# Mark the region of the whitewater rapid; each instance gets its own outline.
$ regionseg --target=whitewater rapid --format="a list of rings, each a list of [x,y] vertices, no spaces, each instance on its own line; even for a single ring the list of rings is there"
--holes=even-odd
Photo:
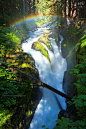
[[[35,62],[35,66],[38,70],[39,72],[39,76],[40,80],[49,85],[59,90],[64,93],[64,90],[62,89],[62,85],[64,73],[65,70],[66,72],[67,65],[66,60],[62,57],[61,52],[61,44],[63,40],[63,36],[61,35],[59,35],[61,40],[59,44],[60,44],[59,47],[57,45],[54,39],[53,38],[49,38],[50,42],[51,40],[51,45],[53,49],[53,52],[49,50],[45,44],[43,42],[42,44],[46,49],[48,52],[51,64],[50,66],[50,64],[46,57],[41,54],[40,52],[35,50],[31,48],[33,43],[34,42],[35,42],[39,39],[42,34],[43,36],[44,30],[46,30],[50,28],[46,28],[46,26],[42,28],[38,28],[37,31],[29,33],[29,39],[26,40],[22,45],[22,47],[23,51],[28,53],[34,58]],[[63,110],[66,110],[66,107],[65,98],[64,98],[49,90],[45,88],[41,88],[41,90],[43,94],[43,96],[39,103],[35,112],[35,114],[31,123],[29,129],[42,129],[42,125],[44,125],[47,127],[45,128],[53,129],[56,124],[55,120],[59,119],[58,118],[58,113],[60,112],[61,108],[60,108],[58,103],[56,99],[57,98],[59,102],[60,103]]]

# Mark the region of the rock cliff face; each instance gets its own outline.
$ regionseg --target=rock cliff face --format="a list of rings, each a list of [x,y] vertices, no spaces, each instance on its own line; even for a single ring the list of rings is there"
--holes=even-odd
[[[76,57],[75,59],[76,55],[75,50],[74,50],[69,54],[70,55],[67,57],[68,56],[64,57],[64,53],[62,50],[62,54],[65,59],[66,57],[67,64],[67,71],[65,71],[63,81],[63,88],[67,95],[71,97],[75,94],[76,94],[76,89],[73,83],[75,82],[76,78],[70,74],[70,70],[74,68],[76,61]]]
[[[71,48],[70,42],[68,43],[66,47],[64,47],[66,44],[65,36],[66,36],[64,33],[64,29],[62,33],[62,31],[58,31],[60,35],[61,34],[62,34],[64,38],[64,41],[63,39],[61,50],[62,48],[62,56],[66,59],[67,63],[67,71],[64,72],[63,84],[63,88],[65,92],[68,96],[73,97],[76,93],[77,95],[77,91],[76,88],[73,83],[75,82],[76,78],[70,74],[71,69],[73,69],[75,67],[76,63],[76,54],[75,47],[73,49],[69,50],[68,48]],[[77,118],[76,111],[75,109],[74,111],[75,107],[73,104],[71,109],[71,106],[67,103],[67,106],[66,111],[62,110],[60,111],[58,115],[58,119],[61,119],[61,117],[69,118],[70,120],[74,120],[74,122]],[[66,100],[66,102],[70,101],[68,100]],[[75,46],[75,44],[73,45]]]
[[[73,83],[75,82],[76,78],[70,74],[71,69],[73,69],[75,67],[76,63],[76,53],[75,48],[77,41],[78,43],[78,39],[76,40],[74,41],[76,42],[72,42],[72,38],[70,41],[70,37],[67,37],[69,35],[66,35],[66,31],[67,31],[71,32],[68,30],[70,27],[70,25],[68,29],[68,27],[58,28],[58,33],[63,35],[64,39],[62,43],[62,48],[61,46],[62,54],[63,58],[65,58],[67,62],[67,71],[65,71],[63,81],[63,88],[67,95],[71,97],[73,97],[77,92],[76,93],[76,88]],[[67,43],[67,38],[68,38],[68,42]],[[58,37],[58,41],[59,43],[59,39]],[[71,34],[70,35],[71,37]]]

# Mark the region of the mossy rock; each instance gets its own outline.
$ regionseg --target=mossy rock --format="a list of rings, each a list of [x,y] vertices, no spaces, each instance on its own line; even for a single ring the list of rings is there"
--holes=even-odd
[[[44,46],[38,41],[37,41],[33,43],[32,48],[39,51],[48,59],[49,63],[50,63],[50,61],[48,53]]]
[[[53,51],[50,40],[49,39],[48,35],[44,35],[40,37],[39,41],[44,43],[48,48],[49,50]]]

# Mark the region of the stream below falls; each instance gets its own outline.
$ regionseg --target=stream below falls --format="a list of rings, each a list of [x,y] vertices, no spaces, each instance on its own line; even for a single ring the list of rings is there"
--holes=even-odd
[[[47,58],[40,53],[40,51],[37,51],[31,48],[34,41],[35,42],[36,42],[44,32],[45,30],[49,29],[46,25],[43,27],[39,28],[38,27],[36,31],[32,32],[29,33],[29,39],[28,39],[22,43],[22,47],[23,51],[28,53],[34,58],[35,62],[35,67],[38,69],[39,73],[39,77],[41,81],[59,90],[64,93],[64,89],[63,91],[62,87],[64,72],[65,70],[66,72],[67,66],[66,60],[62,57],[61,50],[61,44],[63,40],[63,36],[61,35],[59,35],[59,36],[61,40],[59,43],[59,48],[57,45],[54,39],[50,37],[49,40],[51,41],[52,49],[53,47],[53,52],[49,50],[45,44],[43,42],[42,44],[47,50],[48,52],[51,64],[51,66]],[[43,94],[43,96],[38,105],[36,110],[32,121],[29,129],[42,129],[42,125],[45,125],[46,127],[47,128],[52,129],[54,128],[56,124],[55,120],[59,119],[58,118],[58,113],[59,113],[61,109],[66,110],[66,103],[65,101],[66,99],[55,93],[45,88],[43,88],[41,87],[40,89]]]

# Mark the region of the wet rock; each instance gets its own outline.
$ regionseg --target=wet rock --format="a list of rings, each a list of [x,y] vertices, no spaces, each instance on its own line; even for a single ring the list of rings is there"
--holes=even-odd
[[[50,64],[50,59],[48,53],[46,49],[41,43],[40,41],[37,41],[32,44],[32,48],[36,50],[41,52],[41,54],[43,54],[48,60]]]
[[[44,32],[45,34],[49,34],[51,32],[49,30],[45,30]]]
[[[67,111],[67,109],[66,110],[61,110],[58,115],[58,119],[61,119],[63,116],[64,118],[69,118],[69,120],[76,121],[77,120],[77,114],[75,113],[76,110],[75,111],[73,107],[75,107],[73,106],[72,109],[70,109],[70,112]],[[69,107],[70,108],[70,107]],[[73,110],[72,110],[73,109]]]
[[[39,41],[44,43],[48,48],[49,50],[53,51],[53,49],[51,45],[51,43],[49,39],[49,36],[46,34],[42,36],[39,38]],[[47,32],[49,32],[48,30]]]
[[[75,80],[76,82],[76,77],[71,75],[70,72],[71,70],[69,69],[73,69],[75,66],[76,61],[75,63],[76,58],[75,60],[76,54],[75,56],[75,52],[73,49],[73,52],[66,58],[67,64],[67,71],[64,72],[63,84],[63,88],[67,95],[70,95],[68,96],[73,97],[73,95],[77,93],[76,91],[76,87],[74,85]],[[65,55],[64,50],[63,52],[62,50],[62,55],[66,56]],[[68,53],[67,51],[66,54]]]
[[[63,117],[68,118],[69,115],[68,115],[67,111],[63,110],[61,110],[58,115],[58,119],[62,119],[60,118]]]
[[[34,32],[34,29],[31,31]]]
[[[35,31],[37,31],[37,28],[34,28]]]
[[[52,30],[52,33],[48,36],[50,37],[54,39],[55,39],[55,41],[59,47],[59,42],[60,40],[58,30],[56,27]]]

